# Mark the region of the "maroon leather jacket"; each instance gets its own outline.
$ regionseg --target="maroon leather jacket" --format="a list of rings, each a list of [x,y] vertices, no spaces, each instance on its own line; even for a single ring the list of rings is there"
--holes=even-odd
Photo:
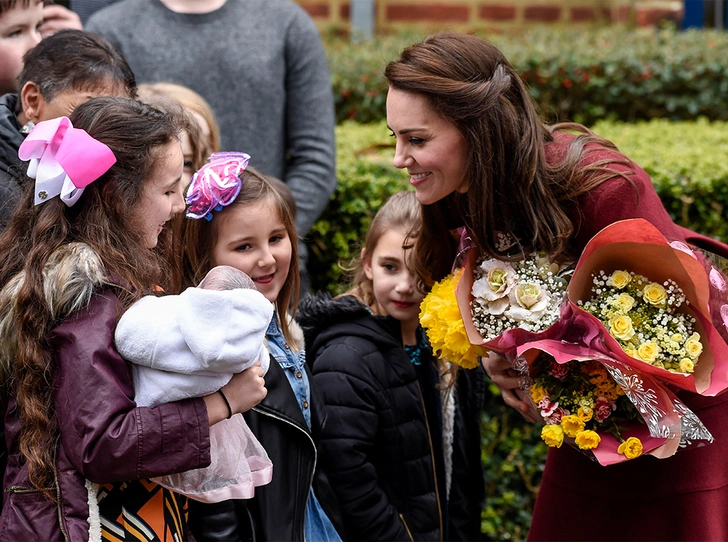
[[[10,398],[5,419],[5,428],[9,454],[4,480],[4,504],[0,518],[0,540],[54,540],[87,541],[89,532],[87,480],[98,484],[148,478],[207,466],[210,462],[208,417],[204,401],[198,398],[165,404],[153,409],[136,407],[130,368],[117,352],[113,344],[118,304],[116,296],[107,289],[94,294],[88,307],[74,314],[51,332],[56,391],[54,402],[60,437],[56,447],[56,504],[31,488],[24,459],[18,449],[19,420],[17,415],[15,398]]]

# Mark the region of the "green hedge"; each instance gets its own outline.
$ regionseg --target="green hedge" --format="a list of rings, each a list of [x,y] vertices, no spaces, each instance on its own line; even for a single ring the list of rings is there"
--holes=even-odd
[[[593,128],[597,133],[615,142],[620,150],[644,168],[651,176],[662,200],[676,222],[717,238],[728,240],[728,225],[724,211],[728,204],[728,122],[697,121],[673,123],[663,120],[632,124],[600,122]],[[344,278],[339,262],[346,263],[358,250],[373,215],[387,197],[397,191],[410,188],[406,174],[392,166],[393,142],[385,123],[359,124],[348,121],[337,127],[338,169],[339,184],[330,204],[307,238],[311,249],[311,269],[313,289],[340,292]],[[492,386],[481,422],[484,475],[486,479],[486,500],[482,515],[482,531],[493,540],[523,540],[526,535],[547,449],[539,439],[540,428],[524,421],[516,411],[505,406]]]
[[[728,120],[728,33],[708,30],[676,31],[670,28],[638,30],[620,26],[576,30],[560,27],[537,27],[516,35],[480,35],[498,46],[521,74],[548,120],[573,120],[590,125],[601,119],[632,121],[641,119],[666,118],[673,120],[692,120],[700,116],[715,120]],[[380,37],[369,43],[351,43],[340,38],[328,37],[325,41],[332,77],[338,120],[377,121],[385,117],[386,84],[382,75],[387,62],[396,58],[405,46],[420,40],[424,35],[407,34]]]

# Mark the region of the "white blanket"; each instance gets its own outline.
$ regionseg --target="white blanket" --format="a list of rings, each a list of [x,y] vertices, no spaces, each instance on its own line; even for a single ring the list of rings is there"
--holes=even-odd
[[[153,407],[165,403],[187,398],[203,396],[214,392],[229,382],[233,375],[250,367],[260,360],[262,368],[267,371],[270,358],[264,344],[266,331],[273,315],[273,305],[258,290],[240,289],[222,291],[188,287],[181,295],[146,296],[130,307],[121,318],[115,333],[116,346],[121,356],[132,363],[136,405]]]

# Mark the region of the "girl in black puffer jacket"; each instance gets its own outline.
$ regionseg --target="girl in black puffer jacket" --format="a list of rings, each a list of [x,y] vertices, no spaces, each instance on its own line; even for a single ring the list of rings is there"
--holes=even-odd
[[[335,300],[328,296],[310,297],[302,303],[298,318],[304,330],[309,362],[313,364],[314,380],[326,406],[327,422],[320,444],[321,461],[341,507],[346,537],[352,540],[480,540],[480,512],[484,495],[480,457],[479,415],[484,387],[483,373],[461,370],[454,374],[435,359],[418,323],[419,306],[424,296],[407,267],[407,235],[420,220],[420,209],[411,191],[394,195],[379,211],[370,228],[350,293]]]

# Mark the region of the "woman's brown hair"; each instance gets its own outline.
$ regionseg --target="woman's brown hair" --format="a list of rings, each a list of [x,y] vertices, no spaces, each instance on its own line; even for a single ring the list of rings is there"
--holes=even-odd
[[[443,31],[405,49],[398,60],[389,63],[384,73],[391,88],[425,96],[438,114],[455,125],[465,140],[470,158],[467,171],[470,186],[465,194],[454,193],[433,204],[423,206],[423,227],[416,243],[415,268],[419,277],[428,285],[450,273],[458,244],[449,231],[464,224],[483,253],[495,257],[504,257],[497,247],[495,232],[507,233],[520,242],[524,250],[543,250],[557,260],[571,260],[570,244],[576,226],[569,210],[576,198],[614,175],[628,176],[605,167],[616,160],[600,160],[581,168],[587,145],[594,142],[616,151],[614,145],[580,125],[571,123],[547,126],[542,123],[525,85],[503,54],[489,42],[470,35]],[[546,162],[544,145],[554,140],[554,133],[561,130],[577,131],[563,160],[554,166]],[[620,163],[631,165],[626,158]]]
[[[21,307],[12,328],[17,344],[17,352],[9,368],[9,388],[16,398],[21,426],[20,451],[26,457],[31,485],[53,498],[48,489],[53,485],[53,441],[56,437],[53,403],[53,371],[49,332],[60,323],[54,319],[43,289],[54,286],[44,282],[44,267],[56,250],[71,243],[83,243],[91,247],[102,261],[106,278],[117,291],[121,307],[127,307],[143,295],[151,292],[161,279],[161,263],[153,250],[143,247],[141,231],[136,228],[133,211],[140,201],[145,182],[153,176],[160,156],[160,147],[178,138],[178,126],[172,117],[137,101],[123,98],[99,97],[80,105],[70,117],[74,127],[83,129],[110,148],[118,161],[103,175],[87,187],[74,207],[67,207],[58,197],[34,206],[34,181],[26,177],[23,199],[12,217],[8,228],[0,237],[0,285],[6,287],[14,276],[24,273],[24,281],[17,293],[16,306]]]
[[[187,287],[197,286],[209,270],[213,267],[212,254],[217,240],[216,227],[216,217],[234,206],[268,202],[272,204],[289,237],[292,251],[288,275],[275,303],[282,332],[288,343],[294,346],[297,342],[292,335],[288,318],[293,318],[298,304],[300,281],[298,261],[298,239],[294,221],[294,213],[287,201],[287,197],[264,176],[252,167],[248,166],[240,175],[241,189],[234,202],[218,211],[213,211],[212,220],[196,219],[185,219],[174,223],[175,235],[180,241],[180,246],[172,256],[175,279],[170,285],[170,290],[175,293]]]

